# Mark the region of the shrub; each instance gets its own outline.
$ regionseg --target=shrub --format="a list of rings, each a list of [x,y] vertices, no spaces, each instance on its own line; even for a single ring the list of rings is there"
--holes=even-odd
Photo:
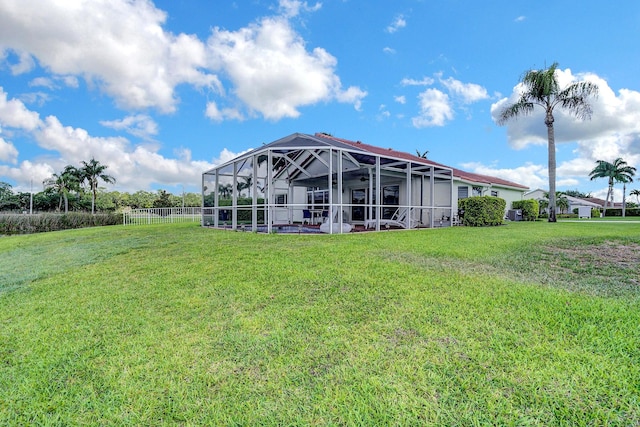
[[[622,215],[622,209],[620,208],[608,208],[607,207],[605,216],[610,217],[621,217]],[[625,212],[625,216],[640,216],[640,208],[627,208]]]
[[[506,200],[500,198],[489,196],[477,196],[458,200],[458,208],[464,210],[463,224],[467,226],[494,226],[502,224],[506,205]]]
[[[251,206],[254,201],[250,198],[246,198],[238,198],[237,203],[238,209],[237,214],[239,223],[252,223],[252,211]],[[231,221],[231,209],[227,210],[219,210],[219,221]],[[264,211],[260,206],[257,211],[257,223],[264,223]],[[225,198],[219,200],[219,207],[232,206],[232,199]],[[257,205],[264,205],[264,198],[257,198]],[[242,206],[248,207],[243,210]]]
[[[596,208],[592,208],[591,211],[591,217],[594,218],[599,218],[601,214],[600,210]]]
[[[113,213],[93,215],[89,213],[72,212],[65,214],[37,214],[33,215],[19,214],[0,215],[0,235],[20,234],[24,234],[71,229],[98,226],[113,225],[122,224],[122,215]]]
[[[537,200],[533,199],[528,199],[526,200],[516,201],[512,202],[512,208],[522,210],[523,220],[528,221],[534,221],[538,218],[539,212],[539,204]]]

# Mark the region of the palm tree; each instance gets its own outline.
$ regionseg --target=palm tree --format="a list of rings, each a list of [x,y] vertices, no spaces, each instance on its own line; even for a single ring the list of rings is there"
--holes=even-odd
[[[243,188],[248,190],[248,198],[251,198],[251,192],[253,184],[253,178],[252,174],[247,175],[249,176],[242,177],[240,178],[244,181],[242,184]]]
[[[556,198],[557,206],[559,208],[561,213],[566,213],[570,206],[570,204],[568,200],[564,194],[560,193],[559,193]]]
[[[547,210],[549,203],[547,199],[542,199],[544,200],[538,200],[539,206],[539,215],[540,215],[545,212],[547,212]]]
[[[556,208],[560,210],[560,213],[565,213],[568,209],[570,205],[565,193],[557,191],[555,195],[556,203]],[[549,207],[549,192],[543,192],[544,196],[546,200],[540,202],[544,202],[545,209]],[[544,203],[539,203],[541,207]]]
[[[621,181],[623,184],[622,208],[622,217],[625,217],[626,211],[626,183],[634,182],[632,181],[634,180],[630,177],[635,174],[635,168],[633,168],[633,173],[630,175],[624,176]]]
[[[604,215],[606,215],[606,209],[610,199],[611,199],[611,206],[613,202],[613,187],[615,182],[623,182],[626,190],[626,182],[633,182],[632,178],[635,174],[637,168],[628,166],[626,161],[621,158],[617,158],[612,163],[602,160],[596,160],[597,165],[589,174],[591,180],[599,178],[608,178],[608,189],[604,209]]]
[[[549,200],[549,222],[556,222],[556,154],[554,128],[554,109],[559,106],[566,110],[571,114],[580,119],[590,118],[592,113],[591,106],[588,102],[588,97],[597,95],[598,89],[597,85],[585,81],[572,83],[564,89],[560,88],[556,75],[557,63],[553,63],[547,70],[530,70],[526,72],[522,79],[523,92],[515,103],[507,106],[501,111],[498,121],[499,126],[505,124],[509,119],[532,113],[536,105],[542,107],[545,111],[545,124],[547,128],[548,148],[549,192],[551,196]]]
[[[424,150],[426,151],[422,152],[418,150],[416,150],[416,153],[417,157],[424,158],[422,159],[427,159],[427,156],[429,152],[429,150]]]
[[[116,179],[104,172],[108,167],[107,165],[103,165],[92,157],[89,162],[82,161],[83,166],[80,170],[82,175],[82,181],[87,181],[92,193],[92,214],[95,214],[95,201],[97,197],[98,181],[101,180],[107,183],[115,183]]]
[[[635,196],[637,200],[638,204],[640,204],[640,190],[638,189],[633,189],[635,190],[631,190],[629,194],[631,195],[629,196]]]
[[[59,174],[54,173],[48,182],[60,198],[59,209],[62,207],[62,203],[64,202],[64,212],[68,213],[68,196],[71,191],[79,191],[81,179],[80,172],[75,166],[67,165],[63,171]]]
[[[218,189],[220,195],[223,199],[228,198],[230,198],[232,191],[232,185],[230,184],[222,185],[224,184],[219,184]]]

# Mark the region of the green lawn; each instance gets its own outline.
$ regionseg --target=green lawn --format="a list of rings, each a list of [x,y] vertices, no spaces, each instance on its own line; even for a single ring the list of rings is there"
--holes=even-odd
[[[487,228],[460,227],[403,232],[355,233],[347,235],[263,235],[205,229],[193,224],[97,228],[0,238],[0,425],[568,425],[640,425],[640,223],[558,223],[534,222]]]

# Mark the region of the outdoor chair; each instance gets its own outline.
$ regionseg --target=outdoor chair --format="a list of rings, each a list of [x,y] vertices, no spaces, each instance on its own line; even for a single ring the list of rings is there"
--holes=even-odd
[[[311,223],[312,216],[311,215],[311,211],[307,209],[304,209],[303,212],[303,223],[305,223],[305,222],[309,224]]]

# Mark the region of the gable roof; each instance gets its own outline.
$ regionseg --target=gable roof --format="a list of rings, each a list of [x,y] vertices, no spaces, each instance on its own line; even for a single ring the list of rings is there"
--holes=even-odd
[[[335,141],[339,143],[346,144],[374,154],[389,156],[418,163],[448,168],[452,170],[455,178],[462,180],[485,185],[495,185],[508,187],[512,187],[518,189],[527,190],[529,187],[510,181],[495,177],[468,172],[441,164],[409,153],[395,150],[391,148],[384,148],[366,144],[360,141],[352,141],[336,137],[322,133],[316,133],[315,137],[321,139],[327,139]]]
[[[606,201],[602,199],[593,197],[588,197],[590,198],[584,198],[581,200],[585,200],[598,205],[601,207],[605,207]],[[611,206],[607,206],[607,208],[621,208],[623,203],[619,202],[614,202]]]

